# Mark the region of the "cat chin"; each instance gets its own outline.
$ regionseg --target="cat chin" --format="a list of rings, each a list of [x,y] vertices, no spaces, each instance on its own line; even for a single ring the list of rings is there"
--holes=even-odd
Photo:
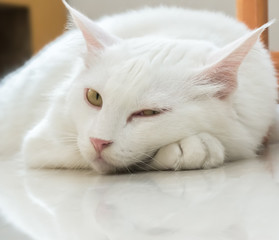
[[[101,157],[99,157],[91,161],[91,167],[97,172],[101,174],[108,174],[125,173],[133,172],[134,168],[129,166],[129,168],[127,167],[114,165],[110,163]]]
[[[153,168],[149,166],[149,162],[150,163],[157,152],[157,151],[154,152],[150,158],[148,158],[141,160],[137,162],[132,162],[128,165],[123,166],[123,164],[118,163],[120,162],[114,164],[110,162],[103,157],[97,157],[93,160],[90,161],[91,167],[97,172],[101,174],[105,174],[128,173],[150,170],[154,170]]]
[[[109,163],[104,159],[102,157],[98,157],[91,161],[91,167],[97,172],[101,174],[109,174],[116,173],[117,171],[117,167]]]

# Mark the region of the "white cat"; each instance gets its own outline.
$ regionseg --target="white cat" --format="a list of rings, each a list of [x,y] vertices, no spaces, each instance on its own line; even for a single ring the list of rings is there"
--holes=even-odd
[[[104,18],[95,23],[64,2],[78,28],[67,32],[46,47],[21,68],[4,79],[0,91],[0,112],[1,155],[21,151],[26,164],[31,167],[42,168],[92,168],[101,173],[107,173],[135,167],[143,167],[147,169],[171,169],[176,170],[206,168],[220,166],[224,161],[253,157],[266,135],[274,117],[276,102],[276,80],[273,66],[268,53],[257,39],[268,24],[251,32],[244,25],[222,14],[207,12],[164,7],[144,9]]]

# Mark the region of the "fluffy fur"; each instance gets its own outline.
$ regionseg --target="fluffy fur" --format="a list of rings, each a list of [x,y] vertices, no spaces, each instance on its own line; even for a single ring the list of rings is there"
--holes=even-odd
[[[27,166],[39,168],[92,168],[101,173],[105,173],[137,167],[148,169],[172,169],[176,170],[217,167],[225,161],[253,157],[257,151],[273,120],[276,103],[276,80],[272,63],[268,54],[258,39],[265,27],[251,32],[242,24],[222,14],[209,12],[164,7],[143,9],[104,18],[95,23],[65,3],[71,14],[78,28],[69,31],[43,49],[40,53],[15,72],[4,78],[0,91],[1,120],[0,133],[0,154],[5,155],[21,151]],[[103,105],[100,109],[87,105],[84,95],[85,88],[92,88],[99,92],[103,100]],[[90,138],[96,138],[114,142],[99,154],[92,145]],[[148,118],[134,114],[145,109],[157,110],[161,113]]]

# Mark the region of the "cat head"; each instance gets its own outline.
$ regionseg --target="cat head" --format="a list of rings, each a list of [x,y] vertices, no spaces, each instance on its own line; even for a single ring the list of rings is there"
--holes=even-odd
[[[143,166],[150,161],[161,147],[189,136],[202,132],[212,132],[214,128],[219,129],[228,122],[223,120],[230,117],[230,99],[237,88],[237,75],[239,67],[248,53],[256,42],[259,36],[266,26],[251,32],[222,48],[218,48],[212,44],[206,41],[187,40],[150,37],[144,37],[128,39],[121,39],[107,32],[85,16],[65,3],[71,14],[75,23],[82,33],[87,47],[87,51],[83,60],[83,67],[68,93],[67,100],[69,107],[70,116],[76,126],[78,147],[82,155],[92,166],[95,170],[105,173],[129,168],[134,165],[139,165]]]

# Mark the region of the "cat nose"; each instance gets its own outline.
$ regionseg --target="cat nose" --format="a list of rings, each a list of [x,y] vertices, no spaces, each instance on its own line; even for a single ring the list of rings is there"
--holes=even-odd
[[[113,143],[114,142],[106,140],[95,138],[90,138],[90,141],[94,147],[96,151],[96,152],[101,153],[103,150],[104,149]]]

